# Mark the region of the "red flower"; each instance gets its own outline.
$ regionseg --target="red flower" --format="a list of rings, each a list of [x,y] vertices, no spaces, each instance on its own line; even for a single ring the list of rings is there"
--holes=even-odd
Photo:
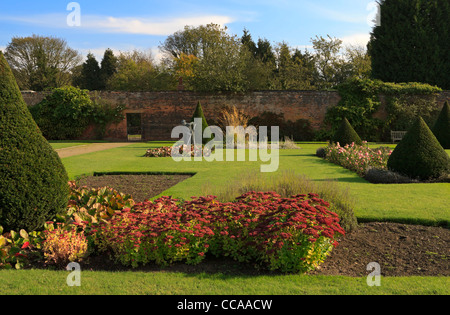
[[[25,249],[29,247],[30,245],[30,243],[29,242],[25,242],[22,246],[21,249]]]

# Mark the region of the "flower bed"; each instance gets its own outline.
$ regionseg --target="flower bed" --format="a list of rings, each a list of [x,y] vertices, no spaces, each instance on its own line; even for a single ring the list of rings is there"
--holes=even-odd
[[[339,225],[339,217],[326,209],[330,205],[313,194],[293,196],[289,198],[282,198],[274,193],[252,192],[239,197],[232,203],[220,203],[212,196],[197,198],[179,205],[176,200],[166,197],[154,201],[137,204],[133,209],[125,209],[106,223],[101,224],[95,233],[95,242],[101,251],[111,251],[118,262],[135,267],[152,262],[163,265],[183,260],[188,264],[199,264],[208,252],[217,257],[228,256],[242,262],[257,262],[271,270],[280,270],[284,272],[306,272],[314,269],[322,263],[333,247],[338,245],[335,237],[346,234]]]
[[[364,177],[364,176],[369,168],[387,169],[387,162],[392,152],[391,148],[382,147],[375,149],[371,149],[367,146],[367,142],[363,142],[363,145],[357,145],[353,143],[352,144],[341,147],[339,143],[331,144],[325,148],[325,159],[355,172],[360,176]]]
[[[164,147],[148,149],[145,155],[143,156],[148,157],[171,157],[172,155],[172,149],[178,150],[179,154],[183,154],[183,152],[189,153],[187,152],[188,146],[186,145],[176,145],[178,146],[170,147],[168,146]],[[198,156],[202,156],[202,154],[205,156],[209,156],[211,152],[210,150],[204,147],[201,147],[192,145],[191,147],[190,154],[191,157]]]
[[[183,261],[188,264],[198,264],[208,255],[219,257],[227,256],[242,262],[254,262],[270,270],[279,270],[283,272],[307,272],[316,268],[323,262],[334,246],[338,246],[337,237],[346,234],[339,224],[339,218],[336,214],[328,210],[329,204],[314,194],[293,196],[289,198],[282,198],[274,192],[250,192],[237,198],[235,202],[224,203],[218,202],[214,196],[200,197],[181,203],[177,200],[167,197],[135,204],[120,193],[108,189],[90,190],[82,189],[72,185],[72,195],[67,215],[59,218],[55,230],[53,222],[47,222],[45,231],[33,232],[32,238],[22,230],[19,237],[14,233],[14,245],[3,236],[0,240],[0,268],[13,267],[15,262],[20,262],[20,267],[25,266],[32,253],[35,260],[61,264],[71,261],[79,261],[94,253],[104,255],[110,254],[118,263],[134,267],[151,263],[166,265],[179,261]],[[113,200],[114,205],[109,204],[108,200]],[[122,202],[122,208],[117,205]]]

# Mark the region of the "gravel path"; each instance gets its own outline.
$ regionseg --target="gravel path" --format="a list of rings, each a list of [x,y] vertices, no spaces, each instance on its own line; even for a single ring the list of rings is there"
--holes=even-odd
[[[64,158],[72,156],[85,154],[100,151],[106,150],[114,148],[126,146],[132,144],[128,142],[126,143],[94,143],[85,145],[66,148],[56,150],[56,151],[60,157],[60,158]]]

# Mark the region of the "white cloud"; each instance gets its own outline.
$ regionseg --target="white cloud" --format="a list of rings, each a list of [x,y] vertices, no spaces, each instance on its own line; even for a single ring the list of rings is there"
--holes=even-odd
[[[77,28],[89,30],[90,32],[105,33],[115,33],[132,34],[151,35],[166,36],[183,29],[185,25],[196,26],[212,23],[223,25],[236,21],[233,17],[222,15],[204,15],[185,17],[169,17],[165,18],[157,17],[149,17],[145,18],[141,17],[121,17],[105,16],[81,15],[81,21],[80,26],[72,26],[67,25],[67,15],[63,14],[47,14],[43,15],[23,16],[0,16],[0,20],[5,20],[45,27],[64,28]]]
[[[356,33],[358,34],[354,34],[340,38],[343,42],[343,46],[361,46],[366,47],[370,39],[370,34],[368,33]]]
[[[82,27],[93,28],[105,32],[134,34],[153,35],[169,35],[179,30],[183,29],[185,25],[196,26],[212,23],[223,25],[233,22],[233,18],[227,16],[211,15],[204,15],[206,16],[188,17],[183,17],[164,19],[150,19],[127,17],[123,18],[109,17],[86,17],[84,23],[82,19]]]

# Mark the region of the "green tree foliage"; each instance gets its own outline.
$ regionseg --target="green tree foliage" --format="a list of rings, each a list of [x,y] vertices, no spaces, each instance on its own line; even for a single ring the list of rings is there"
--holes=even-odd
[[[354,143],[358,145],[362,145],[362,140],[353,128],[349,121],[345,118],[343,118],[341,123],[334,135],[332,141],[336,143],[337,143],[338,141],[341,146],[350,145]]]
[[[309,90],[313,88],[312,84],[313,84],[315,70],[306,64],[306,55],[304,55],[298,50],[294,51],[289,47],[287,43],[283,42],[276,47],[276,64],[277,66],[274,72],[274,75],[271,86],[277,90]]]
[[[5,51],[5,57],[9,64],[18,84],[20,89],[25,90],[29,89],[39,91],[49,88],[61,87],[65,85],[71,84],[73,70],[81,61],[81,57],[78,52],[68,47],[65,40],[59,38],[34,35],[30,37],[13,37]]]
[[[45,138],[49,140],[72,140],[79,139],[90,125],[94,125],[97,136],[100,140],[105,132],[107,125],[117,123],[124,119],[123,110],[126,108],[122,105],[113,106],[103,101],[97,95],[93,101],[88,90],[83,90],[73,87],[65,87],[55,89],[42,101],[29,109],[42,132]]]
[[[106,86],[109,79],[117,72],[118,58],[114,56],[114,54],[112,50],[111,49],[107,49],[104,54],[103,58],[101,62],[101,65],[99,73],[100,85],[100,89],[102,90],[106,89]]]
[[[373,78],[388,82],[422,82],[438,86],[444,89],[450,89],[450,79],[448,75],[450,71],[450,26],[450,2],[446,0],[385,0],[380,3],[380,24],[373,29],[368,47],[372,60]]]
[[[413,83],[403,83],[399,84],[382,82],[378,80],[362,79],[354,77],[336,87],[342,99],[337,105],[327,110],[325,122],[332,126],[332,132],[335,131],[334,127],[339,125],[342,117],[346,117],[352,121],[352,125],[360,136],[369,141],[390,141],[390,130],[408,130],[419,115],[431,123],[437,115],[436,108],[436,94],[443,90],[427,84]],[[379,95],[384,95],[386,109],[388,116],[382,120],[373,117],[381,104]]]
[[[414,179],[417,178],[425,180],[439,177],[450,172],[450,159],[448,155],[442,147],[423,119],[419,117],[400,143],[397,146],[389,158],[387,166],[391,170]]]
[[[35,120],[46,139],[51,140],[70,140],[79,138],[86,129],[90,122],[93,112],[93,103],[89,95],[89,91],[80,89],[73,87],[65,87],[55,89],[42,101],[36,105],[30,108],[30,110]]]
[[[449,148],[450,150],[450,107],[448,102],[445,102],[445,103],[441,112],[432,130],[434,134],[443,148],[448,150]]]
[[[118,91],[149,91],[172,90],[176,90],[176,78],[162,66],[155,65],[151,55],[144,52],[135,50],[127,53],[122,53],[118,56],[117,69],[116,73],[110,77],[106,85],[106,89]]]
[[[68,187],[68,177],[59,157],[42,135],[38,127],[34,121],[22,97],[13,75],[2,53],[0,52],[0,182],[0,225],[7,230],[14,230],[25,229],[31,231],[41,227],[45,222],[54,218],[56,214],[64,212],[67,206],[69,192]]]
[[[101,88],[100,71],[100,67],[98,62],[93,54],[89,53],[86,60],[83,64],[81,70],[81,76],[79,80],[79,87],[82,89],[86,89],[91,91],[100,90]]]
[[[316,36],[316,38],[311,40],[315,51],[314,59],[316,66],[316,86],[320,89],[329,89],[340,83],[345,81],[346,77],[345,78],[344,68],[345,62],[343,57],[340,53],[342,46],[342,40],[327,35],[327,38]]]
[[[196,91],[229,91],[238,92],[247,90],[248,83],[245,77],[246,63],[250,54],[247,49],[243,49],[239,39],[234,35],[230,35],[227,31],[227,29],[215,24],[210,24],[195,28],[187,27],[182,31],[168,37],[161,49],[174,61],[182,56],[182,54],[195,56],[198,60],[193,69],[193,76],[189,78],[188,84]]]

